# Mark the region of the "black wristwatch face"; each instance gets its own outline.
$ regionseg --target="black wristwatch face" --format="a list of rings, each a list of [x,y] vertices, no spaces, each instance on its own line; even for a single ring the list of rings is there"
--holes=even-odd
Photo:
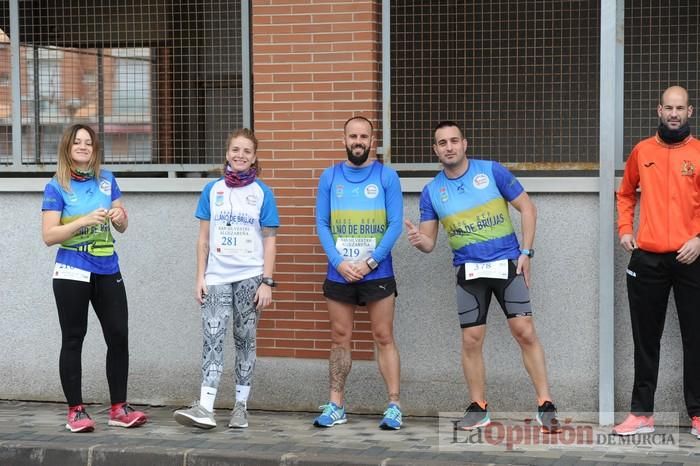
[[[535,253],[534,249],[529,249],[529,252],[528,257],[532,258],[533,256],[534,258],[534,251]]]
[[[275,287],[276,283],[275,282],[272,278],[266,277],[264,277],[261,282],[271,287]]]

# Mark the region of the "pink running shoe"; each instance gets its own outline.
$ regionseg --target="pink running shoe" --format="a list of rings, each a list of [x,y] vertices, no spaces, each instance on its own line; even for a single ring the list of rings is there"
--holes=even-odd
[[[650,433],[654,432],[654,421],[653,416],[637,416],[633,414],[629,414],[627,418],[624,421],[613,428],[612,433],[616,435],[625,436],[633,435],[643,433]]]
[[[699,440],[700,438],[700,416],[693,416],[691,420],[692,424],[691,425],[691,434],[696,436]]]
[[[140,426],[147,422],[147,416],[142,412],[136,410],[126,403],[123,403],[116,408],[112,408],[110,412],[110,418],[108,422],[108,425],[128,428]]]
[[[79,405],[74,407],[70,407],[65,427],[73,433],[84,432],[92,432],[94,429],[95,423],[87,413],[82,405]]]

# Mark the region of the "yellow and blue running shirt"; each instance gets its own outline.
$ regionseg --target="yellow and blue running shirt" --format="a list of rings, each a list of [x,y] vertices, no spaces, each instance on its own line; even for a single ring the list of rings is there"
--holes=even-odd
[[[517,259],[520,253],[519,243],[513,229],[508,209],[508,203],[518,197],[525,190],[517,179],[503,166],[496,162],[469,158],[469,169],[460,177],[451,180],[442,171],[423,189],[420,200],[420,221],[440,220],[447,234],[449,243],[454,255],[452,263],[456,266],[466,263],[479,263],[505,259]]]
[[[345,279],[335,270],[345,260],[358,262],[365,261],[371,256],[379,263],[379,267],[365,276],[360,282],[377,279],[394,277],[391,250],[402,231],[403,203],[399,178],[394,170],[375,161],[366,167],[352,167],[343,162],[326,169],[320,177],[317,196],[316,213],[317,230],[321,244],[328,258],[327,278],[332,281],[346,283]]]
[[[114,176],[110,171],[103,169],[100,173],[100,179],[91,178],[84,181],[70,180],[70,192],[66,192],[54,177],[45,187],[42,205],[42,211],[61,211],[61,225],[70,223],[92,212],[100,207],[109,210],[113,202],[121,197],[121,192]],[[113,250],[114,239],[111,233],[109,219],[104,224],[82,228],[72,237],[60,245],[55,262],[93,273],[107,275],[119,272],[118,256]],[[93,254],[87,250],[76,250],[85,249],[92,245],[99,245],[100,256]]]

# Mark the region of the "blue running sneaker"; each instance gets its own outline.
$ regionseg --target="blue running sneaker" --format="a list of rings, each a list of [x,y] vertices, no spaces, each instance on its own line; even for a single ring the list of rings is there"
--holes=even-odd
[[[384,413],[384,417],[381,422],[379,426],[381,429],[388,430],[399,430],[402,425],[402,413],[399,406],[394,403],[390,403],[388,407]]]
[[[319,406],[323,411],[314,421],[314,426],[319,427],[331,427],[335,425],[347,423],[347,419],[344,407],[338,407],[334,402],[330,402],[326,405]]]

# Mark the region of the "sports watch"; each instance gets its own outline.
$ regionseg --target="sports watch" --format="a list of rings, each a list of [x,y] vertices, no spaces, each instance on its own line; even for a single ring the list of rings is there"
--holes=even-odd
[[[523,255],[525,255],[529,257],[530,258],[534,257],[534,249],[523,249],[519,252]]]
[[[374,258],[370,257],[366,260],[366,263],[370,269],[370,270],[374,270],[378,268],[379,264],[378,263]]]
[[[276,283],[273,278],[269,277],[263,277],[262,279],[262,283],[267,285],[272,288],[276,286]]]

